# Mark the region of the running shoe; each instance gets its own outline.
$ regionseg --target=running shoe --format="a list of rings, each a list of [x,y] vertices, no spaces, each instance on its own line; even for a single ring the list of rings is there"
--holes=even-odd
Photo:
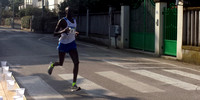
[[[71,92],[73,92],[81,90],[81,88],[76,85],[75,85],[71,87]]]
[[[48,68],[48,74],[51,75],[54,67],[54,65],[52,64],[55,64],[51,62],[49,67]]]

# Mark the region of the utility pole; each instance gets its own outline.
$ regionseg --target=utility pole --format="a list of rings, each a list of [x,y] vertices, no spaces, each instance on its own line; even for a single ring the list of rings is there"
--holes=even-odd
[[[44,15],[44,0],[42,0],[42,18]]]
[[[109,30],[108,34],[109,44],[108,46],[110,49],[111,45],[111,32],[112,20],[112,7],[110,5],[109,10]]]
[[[13,1],[13,15],[12,24],[12,28],[14,28],[14,0]]]

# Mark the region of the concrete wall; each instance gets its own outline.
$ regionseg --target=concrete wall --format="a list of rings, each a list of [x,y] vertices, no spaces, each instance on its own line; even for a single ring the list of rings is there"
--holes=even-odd
[[[189,63],[195,64],[199,64],[200,66],[200,47],[188,46],[184,46],[182,47],[183,49],[183,53],[182,58],[183,56],[182,61]]]

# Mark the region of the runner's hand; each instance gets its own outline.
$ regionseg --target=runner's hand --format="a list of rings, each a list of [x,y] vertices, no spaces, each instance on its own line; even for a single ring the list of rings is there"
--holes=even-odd
[[[76,36],[80,33],[76,31],[75,34]]]

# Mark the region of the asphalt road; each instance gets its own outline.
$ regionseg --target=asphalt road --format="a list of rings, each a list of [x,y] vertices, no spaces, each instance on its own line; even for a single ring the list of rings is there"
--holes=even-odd
[[[63,66],[59,66],[55,68],[51,76],[47,74],[47,69],[51,61],[57,61],[58,57],[56,48],[58,38],[54,37],[50,34],[41,34],[9,29],[4,28],[0,28],[0,61],[8,61],[10,68],[20,87],[24,87],[26,89],[25,94],[28,100],[200,100],[200,75],[199,66],[190,64],[188,64],[173,60],[168,60],[141,53],[126,51],[128,50],[111,49],[93,44],[77,41],[78,51],[79,51],[80,65],[78,80],[78,85],[81,86],[82,90],[77,92],[70,92],[72,77],[73,64],[69,56],[67,55]]]

